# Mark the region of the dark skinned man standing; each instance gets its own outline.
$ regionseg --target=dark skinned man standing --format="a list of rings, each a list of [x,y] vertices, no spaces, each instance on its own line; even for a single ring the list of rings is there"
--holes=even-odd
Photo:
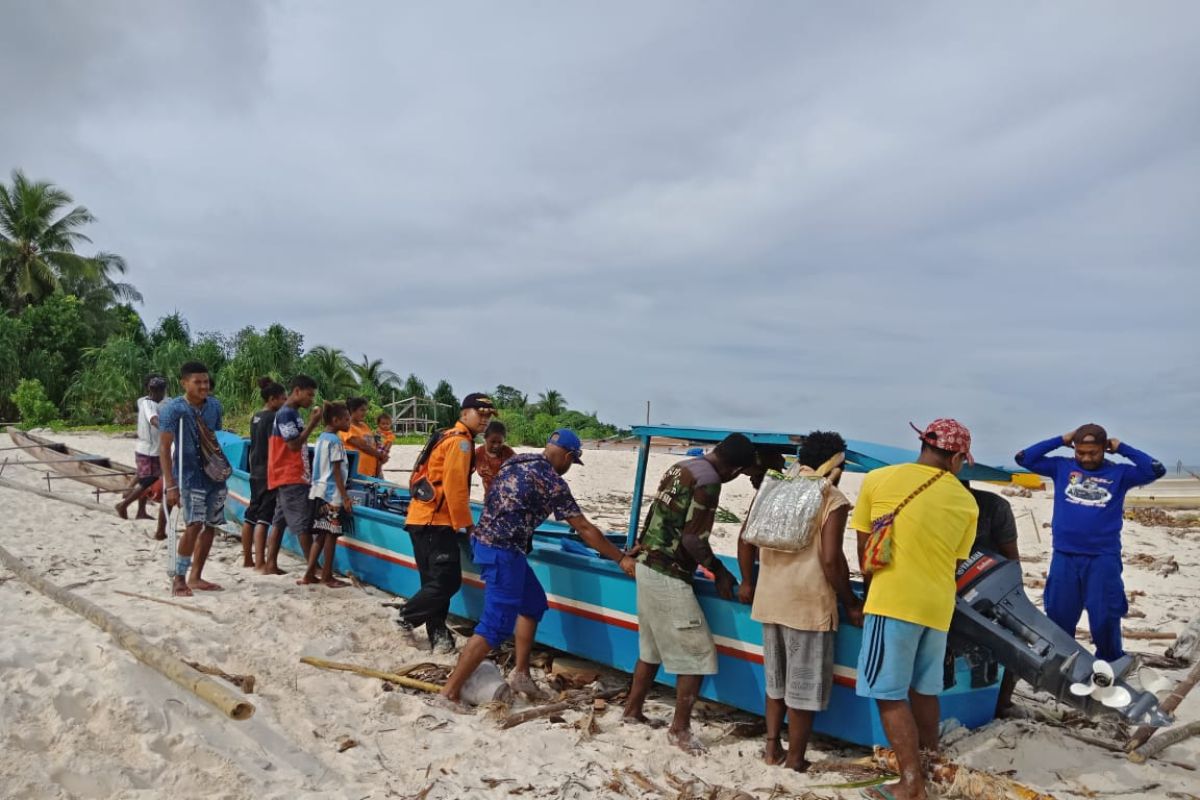
[[[639,632],[639,655],[623,717],[629,722],[650,722],[642,713],[646,696],[660,665],[676,677],[676,708],[667,736],[670,742],[686,752],[698,755],[706,750],[690,730],[691,712],[704,676],[717,673],[717,657],[714,640],[691,584],[700,565],[713,574],[719,596],[731,600],[737,581],[708,545],[723,482],[728,482],[757,464],[755,446],[742,434],[730,434],[707,455],[679,462],[665,472],[638,541],[641,549],[636,571]]]
[[[1129,609],[1122,579],[1121,536],[1125,495],[1130,489],[1151,483],[1167,473],[1164,466],[1149,455],[1109,436],[1103,427],[1092,422],[1066,434],[1037,443],[1016,454],[1017,464],[1052,480],[1054,489],[1054,512],[1052,526],[1053,553],[1043,600],[1046,615],[1064,630],[1073,635],[1084,609],[1088,612],[1089,624],[1098,659],[1112,662],[1124,656],[1120,621]],[[1074,458],[1049,456],[1052,451],[1065,446],[1073,446]],[[1105,452],[1123,456],[1133,463],[1125,464],[1106,460]]]
[[[508,681],[513,690],[533,700],[544,697],[530,675],[529,660],[536,629],[548,606],[545,591],[525,558],[534,532],[551,514],[570,525],[585,543],[616,564],[633,578],[636,561],[617,548],[582,513],[563,477],[575,463],[582,465],[580,440],[572,430],[560,428],[550,437],[542,453],[515,455],[503,463],[487,493],[484,510],[472,537],[473,556],[485,583],[483,612],[471,638],[464,647],[455,666],[440,695],[448,702],[459,703],[461,689],[490,651],[515,633],[515,665]]]
[[[889,555],[869,576],[862,645],[857,667],[856,694],[876,700],[884,730],[899,762],[900,781],[884,789],[865,790],[868,796],[888,797],[885,791],[902,800],[924,800],[927,790],[919,750],[936,751],[938,747],[940,708],[938,697],[943,688],[943,667],[948,631],[955,604],[957,563],[969,557],[976,530],[979,506],[955,477],[966,463],[972,463],[970,431],[954,419],[938,419],[918,433],[922,448],[917,462],[875,469],[865,477],[849,525],[858,532],[858,553],[864,575],[867,571],[869,534],[892,514]]]

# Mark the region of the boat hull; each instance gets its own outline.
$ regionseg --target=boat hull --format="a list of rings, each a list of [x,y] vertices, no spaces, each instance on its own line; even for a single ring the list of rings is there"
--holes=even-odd
[[[93,486],[107,492],[125,492],[131,485],[136,474],[134,468],[57,443],[9,426],[8,431],[14,444],[23,448],[25,452],[51,470],[71,479]]]
[[[544,587],[550,606],[537,631],[538,643],[631,673],[639,654],[635,583],[613,564],[558,530],[536,538],[528,561]],[[765,702],[761,625],[751,620],[748,606],[719,598],[711,581],[697,580],[696,593],[717,642],[719,673],[705,678],[700,688],[701,697],[763,715]],[[341,572],[351,572],[363,582],[406,598],[421,586],[409,536],[403,529],[403,516],[376,508],[356,507],[353,534],[340,537],[334,566]],[[836,638],[834,687],[829,709],[817,715],[813,726],[818,732],[861,745],[887,744],[875,703],[854,694],[855,672],[862,630],[845,624]],[[971,689],[969,667],[963,659],[956,660],[956,685],[941,696],[942,714],[972,728],[992,720],[999,683]],[[463,587],[451,603],[451,613],[477,620],[482,610],[483,584],[464,542],[463,549]],[[229,481],[228,519],[240,522],[249,499],[248,476],[237,468]],[[241,449],[224,438],[222,442],[234,465],[241,463]],[[674,678],[660,670],[657,681],[672,686]],[[296,539],[289,532],[284,546],[298,552]]]

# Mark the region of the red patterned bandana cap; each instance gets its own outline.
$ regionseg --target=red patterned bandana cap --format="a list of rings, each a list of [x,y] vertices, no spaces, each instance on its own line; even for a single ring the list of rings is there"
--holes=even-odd
[[[964,454],[969,464],[974,465],[975,461],[970,451],[971,443],[971,434],[967,428],[956,420],[948,418],[939,418],[930,423],[923,431],[911,422],[909,424],[918,434],[921,441],[939,449],[951,452]]]

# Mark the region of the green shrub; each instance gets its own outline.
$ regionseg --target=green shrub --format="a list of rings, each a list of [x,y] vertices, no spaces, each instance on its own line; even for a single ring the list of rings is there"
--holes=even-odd
[[[59,416],[57,407],[47,398],[45,390],[39,379],[21,379],[10,398],[16,406],[24,427],[44,426]]]

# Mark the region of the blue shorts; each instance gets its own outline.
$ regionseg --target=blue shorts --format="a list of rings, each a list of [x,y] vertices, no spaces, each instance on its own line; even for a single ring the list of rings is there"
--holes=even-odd
[[[942,692],[944,685],[943,665],[946,651],[947,634],[915,623],[867,613],[865,620],[857,670],[856,692],[858,696],[887,700],[904,700],[908,698],[910,688],[920,694],[935,696]]]
[[[473,557],[475,562],[480,568],[481,576],[485,583],[483,611],[474,632],[484,638],[493,647],[497,647],[512,635],[519,615],[540,621],[548,607],[545,592],[522,552],[492,547],[472,539]]]
[[[224,512],[227,490],[225,485],[218,486],[185,488],[181,492],[180,497],[185,525],[203,524],[214,527],[224,524]]]

